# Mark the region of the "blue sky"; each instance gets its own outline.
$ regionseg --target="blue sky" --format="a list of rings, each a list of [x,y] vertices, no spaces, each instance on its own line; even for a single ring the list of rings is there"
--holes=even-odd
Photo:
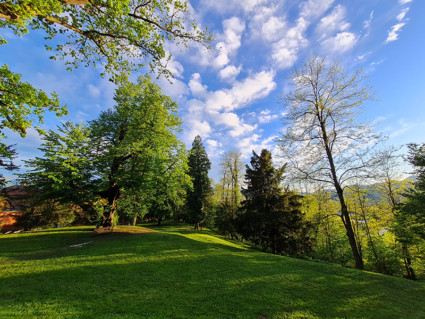
[[[273,139],[282,128],[280,119],[284,110],[277,97],[288,88],[286,78],[292,67],[304,61],[308,53],[323,53],[332,58],[338,56],[341,62],[350,69],[364,67],[373,86],[380,90],[378,94],[380,101],[367,103],[365,116],[370,120],[379,122],[377,129],[389,137],[389,144],[399,145],[411,142],[425,142],[425,109],[424,105],[425,75],[425,0],[308,0],[304,1],[286,0],[191,0],[196,20],[203,27],[207,26],[214,31],[218,52],[209,53],[197,46],[185,51],[172,45],[166,47],[173,57],[169,64],[176,77],[172,85],[165,80],[158,80],[164,91],[179,103],[180,114],[184,121],[184,132],[181,137],[189,148],[195,136],[199,134],[203,139],[213,166],[210,176],[217,180],[219,157],[224,151],[235,148],[240,149],[248,161],[252,149],[259,151],[263,148],[273,149]],[[58,119],[51,115],[46,116],[45,127],[52,130],[63,119],[80,122],[95,118],[101,111],[113,106],[114,85],[106,79],[100,78],[98,69],[81,67],[73,72],[66,71],[63,61],[48,60],[50,53],[44,50],[43,32],[32,31],[20,39],[7,30],[1,30],[1,35],[10,42],[0,48],[2,63],[7,63],[12,71],[23,74],[23,79],[48,92],[57,91],[62,103],[67,103],[70,114],[67,118]],[[10,144],[17,143],[20,160],[39,156],[40,137],[30,129],[28,135],[24,140],[16,134],[7,132]]]

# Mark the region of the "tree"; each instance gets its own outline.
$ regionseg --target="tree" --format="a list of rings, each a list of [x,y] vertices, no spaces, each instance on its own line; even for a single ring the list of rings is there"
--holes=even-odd
[[[84,123],[78,124],[74,124],[70,122],[66,122],[57,127],[57,132],[50,130],[42,137],[43,142],[39,150],[43,153],[43,157],[38,157],[24,162],[29,171],[19,175],[31,195],[31,202],[35,205],[43,205],[43,203],[54,200],[54,202],[60,205],[67,205],[71,204],[79,206],[84,210],[89,209],[93,201],[96,201],[96,191],[99,186],[100,182],[95,173],[90,156],[91,145],[89,138],[90,130]]]
[[[240,193],[240,184],[242,177],[242,171],[244,167],[242,160],[242,154],[239,150],[235,149],[234,150],[230,150],[224,153],[221,158],[220,165],[221,169],[220,172],[222,176],[221,180],[223,196],[222,201],[226,201],[230,205],[235,207],[238,206],[241,198]]]
[[[271,153],[267,150],[263,149],[259,157],[253,150],[253,155],[250,162],[251,166],[246,165],[245,183],[247,187],[242,189],[242,193],[246,199],[241,203],[240,214],[236,222],[239,233],[245,238],[250,240],[266,249],[270,249],[273,254],[282,253],[295,255],[310,251],[312,246],[312,241],[310,235],[312,224],[304,220],[301,210],[300,196],[288,191],[283,191],[280,185],[286,168],[286,164],[276,170],[273,166]]]
[[[14,145],[5,146],[0,144],[0,148],[3,147],[3,148],[0,152],[0,168],[10,171],[13,171],[19,169],[19,168],[20,167],[13,163],[13,160],[17,157],[17,153]],[[4,188],[6,184],[6,182],[5,178],[1,175],[0,176],[0,188]]]
[[[337,60],[328,63],[326,56],[310,55],[307,61],[298,68],[294,68],[289,77],[293,88],[291,92],[282,95],[280,100],[286,109],[286,114],[283,119],[283,124],[286,128],[277,139],[282,157],[289,162],[289,168],[300,175],[304,180],[323,182],[335,189],[340,204],[341,220],[345,228],[354,259],[356,268],[363,269],[363,262],[358,249],[344,194],[345,188],[354,180],[365,180],[371,177],[371,172],[379,163],[371,158],[371,149],[380,139],[380,135],[373,132],[373,127],[369,124],[361,121],[357,118],[363,111],[362,104],[367,101],[375,99],[375,93],[369,84],[362,85],[363,81],[368,78],[361,67],[350,74]]]
[[[56,48],[57,54],[50,57],[54,59],[60,58],[66,61],[67,69],[71,70],[80,66],[101,65],[104,69],[102,76],[107,73],[115,80],[119,74],[140,70],[144,65],[160,76],[173,76],[166,66],[171,57],[164,48],[165,43],[172,42],[187,47],[190,42],[198,43],[211,50],[212,35],[207,29],[202,31],[191,17],[192,10],[186,1],[170,0],[122,0],[118,1],[94,0],[3,0],[0,4],[0,28],[10,28],[16,35],[21,36],[29,32],[28,27],[34,30],[43,29],[47,34],[46,40],[51,40],[58,35],[68,35],[68,42],[62,43],[63,37],[59,37],[60,41]],[[50,97],[42,91],[36,89],[26,82],[21,82],[21,75],[12,72],[6,64],[0,67],[0,116],[3,120],[0,129],[7,127],[20,133],[23,138],[28,128],[35,124],[43,123],[43,115],[47,109],[59,116],[67,114],[66,106],[60,106],[57,94],[53,93]],[[0,36],[0,45],[8,44],[6,40]],[[45,45],[48,51],[54,50],[51,46]],[[0,153],[6,145],[0,143]],[[3,131],[1,137],[5,137]]]
[[[190,181],[185,173],[186,153],[183,143],[177,138],[182,122],[177,113],[177,104],[163,94],[159,86],[151,82],[149,77],[141,76],[135,84],[123,77],[114,97],[116,103],[115,107],[101,113],[98,118],[88,123],[88,127],[65,124],[60,134],[51,131],[44,139],[43,147],[44,157],[27,162],[27,166],[34,169],[22,175],[27,184],[44,197],[56,200],[61,203],[75,204],[83,208],[87,205],[92,205],[102,198],[105,202],[102,219],[102,226],[112,227],[119,201],[122,196],[132,197],[140,192],[149,199],[148,204],[152,203],[158,189],[157,185],[164,177],[169,179],[161,184],[170,189],[176,188]],[[173,178],[167,178],[172,172]],[[180,184],[175,184],[178,177]]]
[[[412,266],[412,256],[408,248],[425,240],[425,144],[420,145],[416,144],[408,144],[408,153],[407,160],[414,168],[414,173],[417,178],[413,189],[409,189],[403,194],[405,201],[395,205],[394,209],[395,217],[392,225],[392,229],[396,235],[397,241],[402,244],[404,261],[408,279],[415,279],[415,273]]]
[[[208,158],[205,148],[202,142],[202,139],[199,135],[195,137],[189,157],[188,163],[189,169],[188,174],[191,178],[193,184],[192,188],[188,190],[186,204],[189,215],[189,221],[195,224],[195,229],[199,230],[200,225],[205,219],[207,212],[207,199],[211,192],[211,187],[208,172],[211,168],[211,163]]]

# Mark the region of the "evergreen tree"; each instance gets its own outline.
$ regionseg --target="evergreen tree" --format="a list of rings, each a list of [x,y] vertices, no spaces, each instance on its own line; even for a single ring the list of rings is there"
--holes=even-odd
[[[294,255],[306,252],[312,249],[312,240],[310,236],[310,231],[312,227],[311,223],[304,221],[303,214],[301,210],[300,196],[288,191],[283,191],[280,186],[286,166],[285,165],[278,169],[273,167],[271,152],[263,148],[260,156],[253,151],[253,155],[250,162],[252,167],[246,166],[245,183],[247,187],[242,189],[242,193],[246,199],[242,202],[241,213],[236,221],[239,232],[243,237],[252,241],[256,244],[260,245],[266,250],[270,249],[273,254],[282,253]]]
[[[417,245],[425,240],[425,144],[420,145],[414,144],[408,144],[409,153],[406,160],[414,167],[414,172],[418,180],[414,184],[414,188],[407,191],[403,195],[407,200],[395,206],[395,217],[392,225],[392,229],[396,236],[397,241],[402,244],[403,258],[407,274],[406,277],[412,279],[416,278],[412,265],[412,258],[411,247]]]
[[[188,174],[191,178],[193,183],[193,188],[188,191],[187,196],[187,201],[186,203],[189,216],[189,222],[194,223],[195,225],[195,229],[199,230],[199,226],[205,219],[207,212],[207,199],[211,192],[211,184],[208,176],[208,172],[211,168],[211,163],[208,158],[204,145],[202,143],[202,139],[198,134],[195,138],[190,152],[188,166],[189,164],[189,169]]]

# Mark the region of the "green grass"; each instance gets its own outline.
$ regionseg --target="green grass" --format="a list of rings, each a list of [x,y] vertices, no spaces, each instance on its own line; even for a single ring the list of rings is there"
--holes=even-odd
[[[163,227],[145,226],[156,232],[137,234],[114,233],[95,235],[90,227],[80,227],[38,231],[0,237],[0,318],[62,318],[66,317],[85,318],[425,318],[425,287],[423,283],[324,264],[265,254],[222,238],[208,231],[198,232],[190,230],[185,226],[174,225]],[[147,230],[141,227],[120,227],[124,229]]]

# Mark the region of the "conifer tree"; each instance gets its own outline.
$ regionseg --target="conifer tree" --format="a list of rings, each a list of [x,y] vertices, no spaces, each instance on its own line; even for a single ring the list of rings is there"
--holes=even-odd
[[[189,216],[189,222],[195,223],[195,229],[199,230],[200,224],[206,219],[207,199],[211,191],[211,184],[208,176],[208,172],[211,168],[211,163],[208,158],[205,148],[202,142],[202,138],[198,135],[195,138],[190,152],[188,166],[189,164],[189,169],[188,174],[191,178],[193,183],[193,188],[188,191],[187,196],[187,208]]]
[[[312,240],[309,234],[312,227],[311,223],[304,221],[303,214],[301,210],[300,196],[288,191],[282,190],[280,183],[283,179],[283,174],[285,171],[286,165],[277,169],[273,167],[272,156],[268,150],[263,149],[260,156],[253,151],[253,155],[250,162],[252,167],[246,165],[245,183],[247,187],[242,189],[242,193],[246,198],[242,203],[241,212],[236,223],[240,234],[245,238],[250,240],[255,243],[260,245],[266,250],[270,249],[273,254],[282,253],[296,255],[311,250]]]

